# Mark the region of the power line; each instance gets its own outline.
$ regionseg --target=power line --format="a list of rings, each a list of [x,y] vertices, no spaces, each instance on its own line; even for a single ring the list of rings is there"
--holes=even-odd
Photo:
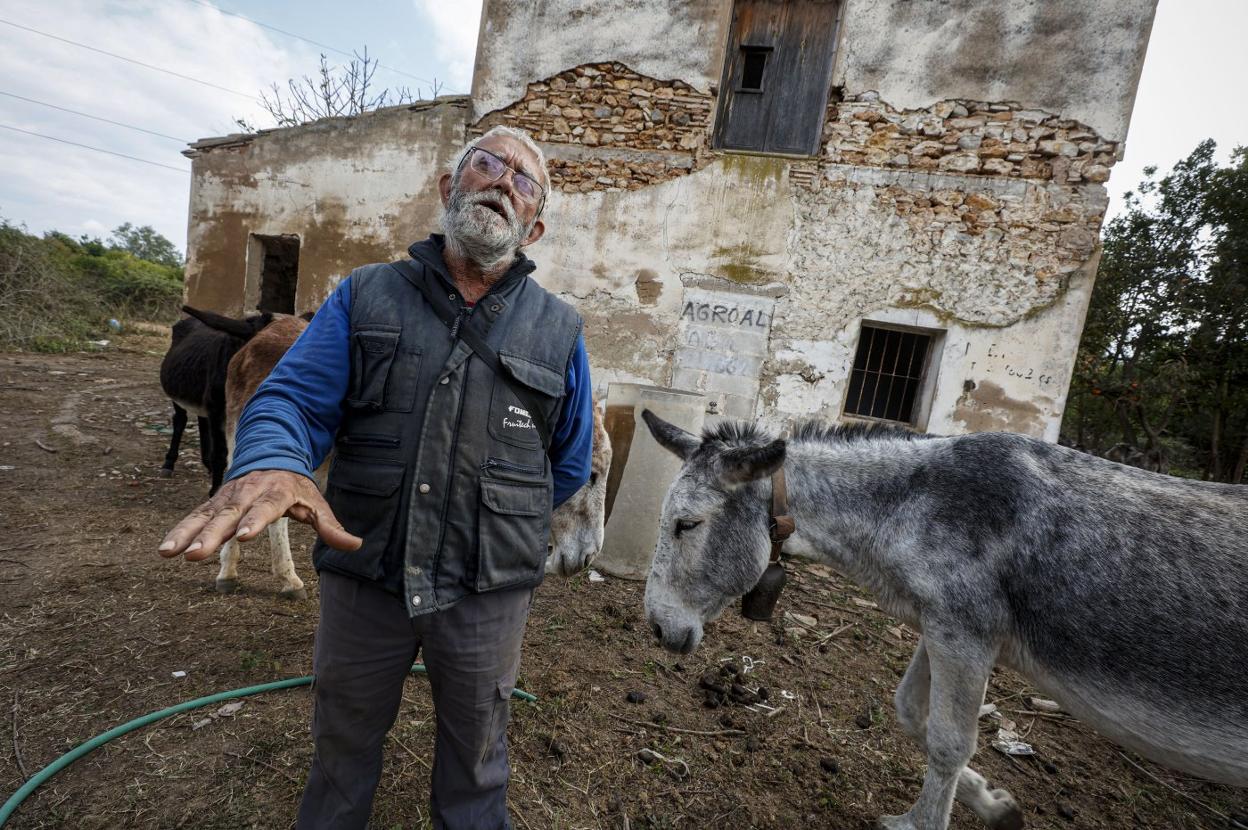
[[[256,96],[225,87],[217,84],[140,61],[75,41],[45,32],[4,19],[0,18],[0,23],[45,37],[82,48],[155,71],[159,72],[250,99],[254,101],[259,100]]]
[[[307,43],[338,54],[354,58],[355,54],[337,48],[270,25],[222,8],[206,0],[189,0],[189,1],[215,10],[223,14],[243,20],[252,24]],[[433,84],[433,81],[382,64],[377,61],[376,66],[387,70],[393,73],[414,79],[423,83]]]
[[[68,140],[2,124],[0,124],[0,128],[69,145],[119,157],[171,170],[185,174],[191,171],[187,169],[128,155]]]
[[[185,144],[190,142],[182,138],[176,137],[117,121],[63,107],[47,102],[29,98],[0,90],[0,94],[9,97],[98,121],[168,139]]]

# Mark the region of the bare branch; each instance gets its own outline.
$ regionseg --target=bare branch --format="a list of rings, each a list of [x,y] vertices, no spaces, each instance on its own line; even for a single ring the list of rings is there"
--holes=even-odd
[[[289,79],[285,90],[274,84],[269,92],[261,92],[260,97],[262,105],[280,127],[293,126],[328,117],[350,117],[389,105],[407,103],[417,100],[408,88],[384,89],[375,94],[370,94],[378,64],[365,47],[344,66],[338,67],[330,65],[327,56],[322,53],[315,78],[305,76]],[[434,96],[441,85],[435,83]]]

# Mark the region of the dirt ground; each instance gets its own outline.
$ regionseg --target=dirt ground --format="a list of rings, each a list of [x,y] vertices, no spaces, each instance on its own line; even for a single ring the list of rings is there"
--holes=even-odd
[[[755,625],[734,614],[712,625],[697,655],[679,661],[654,646],[643,622],[641,583],[550,578],[537,592],[519,684],[540,700],[513,704],[511,806],[516,828],[867,828],[880,813],[903,813],[918,792],[924,760],[896,727],[890,699],[917,637],[872,607],[868,597],[825,568],[796,566],[781,607],[815,619]],[[154,551],[163,532],[207,493],[193,431],[174,479],[156,476],[167,447],[169,412],[156,378],[166,334],[123,335],[103,351],[59,356],[0,354],[0,771],[0,799],[68,748],[134,717],[198,696],[309,673],[317,595],[305,528],[292,529],[297,565],[311,592],[308,602],[281,601],[267,566],[267,540],[250,544],[242,567],[243,591],[227,597],[213,591],[214,565],[161,560]],[[57,775],[22,805],[10,828],[289,828],[310,757],[308,689],[301,688],[248,698],[236,713],[215,715],[217,706],[173,717],[112,742]],[[1065,715],[1032,712],[1026,702],[1033,693],[1016,675],[997,673],[987,694],[1036,754],[1011,758],[990,747],[1001,721],[983,717],[975,767],[1022,802],[1030,828],[1145,828],[1171,830],[1248,826],[1248,794],[1179,775],[1124,752]],[[434,725],[425,679],[413,676],[387,747],[387,764],[373,815],[376,828],[427,827],[427,784]],[[730,700],[710,709],[702,683],[723,675],[734,665],[747,689],[766,686],[768,708]],[[955,805],[953,828],[980,827],[968,810]],[[666,759],[646,763],[637,754],[647,747]]]

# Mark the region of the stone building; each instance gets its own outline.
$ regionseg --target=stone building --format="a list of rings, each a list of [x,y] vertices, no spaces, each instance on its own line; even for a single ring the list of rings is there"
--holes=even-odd
[[[189,303],[231,313],[261,307],[295,312],[313,307],[357,264],[395,259],[437,224],[436,179],[465,139],[497,123],[529,129],[550,157],[552,188],[545,211],[548,235],[528,252],[540,265],[534,277],[581,309],[597,384],[636,382],[703,393],[709,412],[781,421],[797,414],[886,419],[937,433],[1003,429],[1055,440],[1098,259],[1098,234],[1107,204],[1106,182],[1121,153],[1157,0],[641,0],[589,3],[572,0],[485,0],[471,95],[194,144],[186,290]]]

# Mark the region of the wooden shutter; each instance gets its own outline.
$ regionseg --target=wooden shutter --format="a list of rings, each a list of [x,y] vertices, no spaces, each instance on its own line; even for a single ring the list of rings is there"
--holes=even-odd
[[[817,154],[831,81],[840,0],[736,0],[726,56],[714,144],[715,148],[807,155]]]

